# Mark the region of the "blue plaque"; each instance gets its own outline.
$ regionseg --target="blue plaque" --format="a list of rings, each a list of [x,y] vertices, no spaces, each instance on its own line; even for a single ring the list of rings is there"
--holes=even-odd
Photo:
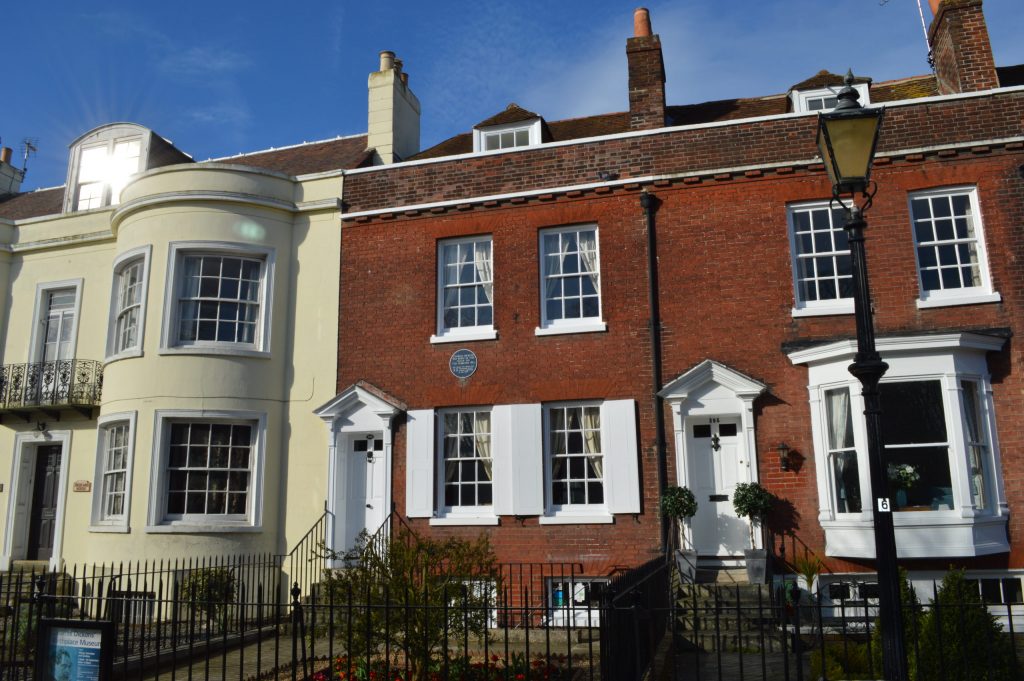
[[[450,370],[453,375],[460,379],[466,379],[473,375],[477,369],[478,363],[477,356],[471,350],[465,349],[459,349],[451,356],[449,364]]]

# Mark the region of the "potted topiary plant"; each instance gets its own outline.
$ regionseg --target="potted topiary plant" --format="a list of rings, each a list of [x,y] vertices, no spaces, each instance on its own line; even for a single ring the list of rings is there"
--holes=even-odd
[[[756,548],[755,531],[760,531],[762,525],[772,508],[774,501],[774,496],[756,482],[736,484],[733,499],[734,510],[740,518],[747,517],[750,521],[750,530],[751,548],[744,551],[745,555],[748,580],[752,583],[764,583],[766,578],[767,564],[767,550]]]
[[[661,498],[660,507],[663,517],[670,519],[675,529],[675,535],[678,539],[678,547],[675,553],[675,557],[680,574],[685,578],[691,580],[695,577],[696,567],[696,551],[692,550],[692,546],[687,548],[685,544],[684,526],[697,512],[698,506],[695,496],[686,486],[672,486],[667,487]]]

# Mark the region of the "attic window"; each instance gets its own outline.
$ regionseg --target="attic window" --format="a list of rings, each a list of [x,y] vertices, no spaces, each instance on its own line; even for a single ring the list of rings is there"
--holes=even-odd
[[[844,85],[838,84],[834,86],[805,90],[794,90],[790,93],[793,111],[802,113],[831,111],[837,104],[837,94]],[[870,104],[868,83],[856,83],[852,86],[860,93],[859,104],[864,105]]]
[[[131,124],[115,124],[91,131],[74,143],[71,148],[67,189],[65,200],[65,212],[89,210],[119,204],[121,192],[131,176],[146,168],[150,144],[150,130]]]
[[[541,141],[541,123],[540,118],[474,129],[474,151],[493,151],[538,145]]]

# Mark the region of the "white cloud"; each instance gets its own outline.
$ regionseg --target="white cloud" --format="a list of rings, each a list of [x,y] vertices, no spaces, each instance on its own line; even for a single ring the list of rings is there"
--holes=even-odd
[[[160,70],[169,75],[189,78],[196,77],[222,77],[241,70],[249,66],[249,60],[245,55],[219,47],[194,46],[188,48],[171,51],[163,55],[157,65]]]
[[[200,124],[213,124],[229,126],[236,126],[248,123],[251,119],[251,113],[248,107],[242,102],[220,102],[209,106],[191,109],[186,112],[187,117]]]

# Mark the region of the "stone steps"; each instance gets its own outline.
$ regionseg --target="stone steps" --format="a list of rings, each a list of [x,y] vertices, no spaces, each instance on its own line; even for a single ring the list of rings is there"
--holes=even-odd
[[[772,607],[770,586],[747,583],[745,569],[726,568],[716,570],[698,569],[697,583],[678,583],[675,591],[676,613],[675,629],[677,643],[683,649],[711,652],[770,652],[781,648],[779,637],[781,630]]]

